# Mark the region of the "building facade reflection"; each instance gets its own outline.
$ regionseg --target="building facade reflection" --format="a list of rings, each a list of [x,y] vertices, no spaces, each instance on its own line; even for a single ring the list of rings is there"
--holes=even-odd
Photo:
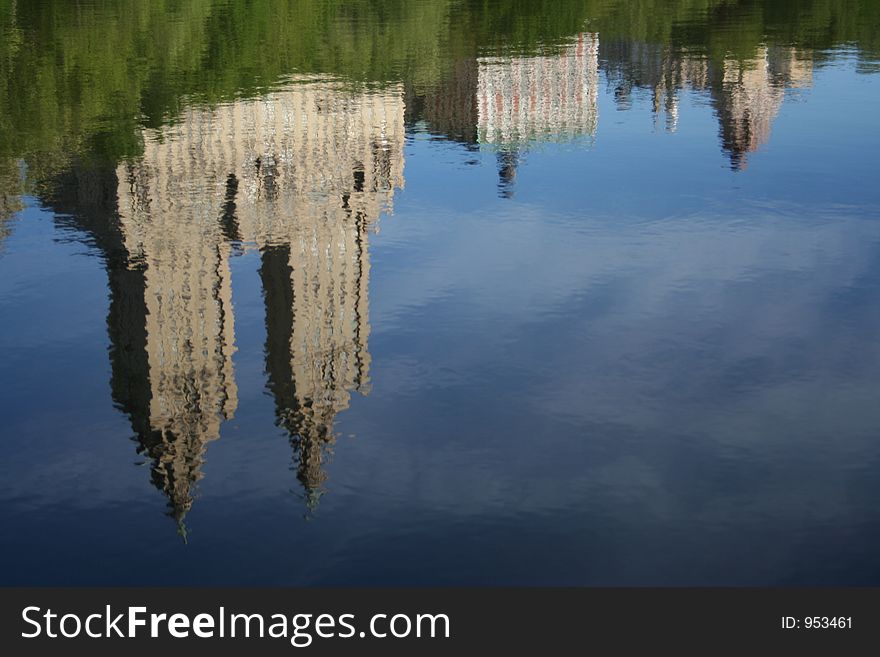
[[[220,436],[222,424],[237,412],[238,396],[233,357],[236,350],[231,258],[246,251],[259,252],[267,328],[265,351],[267,386],[275,402],[276,420],[292,441],[296,474],[310,510],[318,501],[325,478],[325,460],[336,439],[335,416],[349,406],[351,393],[369,391],[369,237],[383,211],[391,211],[395,191],[403,187],[404,103],[401,87],[356,91],[340,83],[304,79],[256,100],[242,100],[213,108],[190,108],[171,126],[144,135],[144,156],[110,168],[83,162],[73,166],[41,194],[63,223],[70,223],[97,247],[105,260],[110,286],[109,331],[114,402],[129,416],[141,452],[149,459],[152,482],[167,496],[170,512],[185,537],[184,519],[192,504],[209,443]]]
[[[482,58],[478,59],[477,94],[478,140],[483,144],[497,145],[502,148],[528,144],[534,141],[565,141],[584,136],[594,137],[598,120],[598,35],[584,33],[577,36],[573,43],[557,54],[528,57]]]
[[[245,99],[211,108],[191,107],[160,131],[143,131],[143,156],[108,168],[80,162],[58,177],[54,191],[38,190],[41,198],[88,235],[105,256],[110,284],[110,330],[113,399],[129,417],[141,450],[149,458],[153,483],[168,497],[171,514],[182,526],[203,467],[208,442],[219,438],[223,422],[233,417],[239,405],[234,363],[236,348],[231,257],[246,250],[259,251],[266,320],[265,367],[278,425],[287,432],[293,449],[296,474],[310,509],[317,503],[326,477],[325,460],[335,441],[334,418],[350,405],[351,393],[370,390],[369,239],[372,227],[404,183],[405,97],[403,84],[369,91],[321,79],[300,78],[258,99]],[[746,166],[748,154],[765,144],[788,89],[808,87],[812,80],[812,60],[790,47],[761,47],[752,58],[711,63],[705,56],[632,41],[600,42],[597,34],[583,33],[559,52],[535,56],[462,58],[452,67],[450,76],[433,90],[411,98],[432,130],[497,156],[500,195],[511,196],[522,154],[537,143],[593,138],[597,132],[599,71],[603,69],[620,106],[627,107],[634,89],[650,90],[653,114],[671,131],[678,129],[680,93],[686,89],[710,96],[719,121],[722,144],[736,170]],[[20,202],[21,172],[4,169],[0,207],[0,243]]]
[[[325,477],[323,466],[325,454],[335,440],[333,425],[336,414],[348,407],[351,391],[367,392],[369,381],[368,233],[383,210],[390,210],[394,192],[403,185],[404,105],[400,88],[354,94],[339,83],[299,80],[260,99],[235,102],[212,109],[189,108],[176,124],[146,138],[144,157],[119,166],[119,221],[130,263],[143,271],[146,324],[145,349],[149,375],[149,429],[159,439],[151,453],[161,488],[169,495],[176,515],[181,517],[191,503],[190,487],[197,479],[206,444],[219,436],[220,424],[236,411],[237,397],[232,357],[235,347],[229,259],[234,249],[259,249],[266,307],[266,369],[279,423],[288,433],[295,452],[297,474],[310,505],[315,504]]]
[[[520,152],[536,142],[555,142],[595,136],[598,120],[598,35],[583,33],[578,35],[573,44],[557,54],[531,57],[483,58],[478,59],[477,91],[477,138],[480,143],[497,149],[500,194],[503,198],[512,196],[520,158]]]
[[[667,46],[624,40],[612,40],[601,44],[600,59],[614,90],[615,101],[620,109],[631,108],[633,89],[645,89],[650,92],[655,125],[662,122],[668,132],[674,132],[678,128],[680,96],[682,91],[688,90],[710,96],[718,120],[721,145],[735,171],[747,167],[749,153],[754,152],[769,141],[773,123],[783,104],[787,90],[808,88],[812,83],[813,58],[798,49],[782,46],[760,46],[751,58],[726,57],[720,63],[711,61],[699,52],[677,51]]]
[[[571,43],[556,53],[531,56],[499,57],[477,57],[456,61],[449,77],[428,93],[414,99],[431,131],[474,147],[487,149],[496,153],[500,196],[511,197],[521,154],[538,143],[559,142],[594,138],[598,124],[599,39],[597,34],[583,33],[576,36]]]
[[[791,47],[760,47],[752,59],[744,61],[729,59],[725,60],[721,74],[721,84],[715,86],[713,95],[721,129],[722,146],[729,155],[733,169],[744,169],[747,165],[747,156],[769,141],[773,122],[776,118],[784,102],[786,90],[811,86],[813,63]]]
[[[811,53],[789,46],[760,46],[751,57],[711,59],[699,48],[688,49],[621,38],[600,39],[598,34],[582,33],[558,53],[533,56],[475,57],[457,61],[451,68],[449,76],[428,92],[411,95],[410,121],[423,120],[429,132],[463,143],[472,149],[485,148],[496,153],[501,196],[511,196],[521,155],[536,143],[593,139],[599,130],[598,91],[601,71],[611,89],[617,109],[631,109],[634,94],[647,92],[655,125],[673,133],[679,128],[681,93],[690,92],[709,97],[718,121],[721,146],[734,170],[746,168],[748,155],[769,141],[772,126],[789,90],[811,87],[813,61]]]

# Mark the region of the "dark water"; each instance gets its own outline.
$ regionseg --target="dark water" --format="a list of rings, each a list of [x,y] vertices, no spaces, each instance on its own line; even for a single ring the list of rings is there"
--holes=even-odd
[[[873,0],[545,0],[300,1],[186,0],[177,2],[0,0],[0,584],[880,584],[880,3]]]

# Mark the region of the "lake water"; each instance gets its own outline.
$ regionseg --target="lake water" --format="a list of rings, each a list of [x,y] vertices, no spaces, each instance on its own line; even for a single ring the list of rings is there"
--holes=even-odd
[[[179,2],[0,0],[0,580],[1,584],[572,585],[880,585],[880,3],[873,0],[391,0],[359,1],[183,0]]]

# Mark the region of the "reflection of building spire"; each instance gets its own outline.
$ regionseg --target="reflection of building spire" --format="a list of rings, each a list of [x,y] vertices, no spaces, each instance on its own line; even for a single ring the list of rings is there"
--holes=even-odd
[[[325,477],[323,463],[334,438],[334,416],[348,406],[351,390],[366,392],[369,385],[368,232],[403,183],[404,108],[400,89],[356,95],[342,85],[306,81],[256,100],[245,100],[212,109],[188,108],[179,122],[159,136],[145,135],[143,157],[114,168],[75,166],[46,198],[56,206],[60,221],[74,222],[105,255],[110,286],[111,386],[115,403],[129,415],[141,452],[150,460],[152,483],[164,493],[182,537],[188,536],[184,519],[192,505],[209,441],[219,438],[221,425],[237,410],[237,394],[232,359],[234,344],[230,256],[254,243],[262,249],[267,311],[267,368],[279,423],[287,430],[296,451],[298,474],[310,506],[316,505]]]
[[[212,221],[202,222],[195,207],[181,206],[174,187],[193,182],[148,170],[148,159],[120,167],[119,218],[130,259],[125,268],[110,275],[121,280],[127,278],[137,285],[116,290],[124,296],[111,304],[111,312],[134,313],[118,333],[118,340],[125,341],[139,335],[141,344],[130,350],[127,358],[143,360],[123,376],[141,378],[137,385],[144,390],[129,409],[140,443],[140,451],[151,459],[151,478],[155,486],[164,492],[182,537],[187,537],[183,520],[193,503],[193,487],[201,477],[207,442],[219,438],[221,422],[233,416],[237,398],[231,358],[234,340],[228,239],[235,238],[235,180],[228,179],[222,205],[216,204]]]
[[[608,79],[614,86],[619,109],[630,108],[632,88],[650,89],[655,127],[664,113],[667,131],[675,131],[678,124],[678,95],[685,87],[711,94],[718,118],[723,149],[727,154],[734,169],[746,168],[748,155],[769,140],[772,124],[782,105],[787,89],[808,87],[812,81],[812,62],[793,48],[778,46],[758,48],[755,56],[744,60],[728,57],[719,65],[701,53],[673,50],[661,45],[620,39],[603,41],[601,56]]]
[[[134,173],[134,169],[77,163],[67,172],[54,178],[42,195],[56,213],[58,223],[72,223],[102,254],[108,274],[110,302],[107,324],[110,341],[111,389],[114,402],[128,415],[138,442],[138,451],[150,459],[151,481],[168,499],[169,511],[184,539],[187,533],[183,520],[193,503],[193,485],[200,479],[206,441],[216,437],[220,420],[234,409],[234,390],[227,381],[217,380],[214,372],[227,366],[228,347],[211,352],[209,345],[229,339],[229,320],[224,311],[212,316],[211,305],[223,304],[224,286],[211,276],[211,269],[222,277],[223,245],[213,245],[214,258],[207,258],[208,274],[188,272],[191,244],[180,243],[173,257],[159,249],[144,248],[134,259],[125,240],[126,221],[139,214],[131,208],[148,207],[155,198],[150,191],[118,174]],[[200,318],[208,319],[208,331],[199,331]],[[185,287],[175,286],[175,277],[188,279]],[[160,224],[153,236],[168,228]],[[176,302],[178,311],[169,315],[169,310]],[[202,281],[210,288],[203,294]],[[127,218],[120,213],[133,212]]]
[[[496,146],[501,149],[512,146],[524,146],[531,142],[554,141],[565,141],[580,137],[591,137],[595,134],[598,118],[597,100],[598,94],[598,34],[583,33],[577,36],[574,43],[557,54],[528,57],[488,57],[478,59],[477,108],[479,143]]]
[[[369,383],[368,320],[368,230],[403,184],[404,109],[401,88],[357,93],[341,84],[303,79],[264,97],[208,108],[188,108],[177,126],[167,128],[159,139],[147,139],[144,158],[126,176],[132,187],[119,193],[136,212],[122,213],[128,249],[147,263],[146,282],[156,282],[157,300],[166,306],[181,295],[175,295],[175,262],[217,263],[216,274],[188,278],[191,291],[194,280],[215,280],[214,290],[227,290],[229,241],[245,249],[250,243],[261,249],[267,327],[266,362],[269,388],[275,400],[277,423],[285,428],[293,445],[298,478],[311,508],[316,504],[325,480],[324,463],[335,438],[333,427],[336,415],[349,405],[351,390],[366,391]],[[200,249],[196,258],[172,257],[178,244],[218,248],[217,259]],[[182,510],[188,505],[186,491],[174,489]],[[170,486],[176,471],[165,469]],[[158,313],[150,307],[147,320]]]
[[[332,416],[316,419],[313,415],[315,400],[307,397],[308,391],[298,390],[294,362],[296,358],[306,358],[307,354],[292,354],[297,336],[294,335],[295,317],[295,293],[293,287],[293,270],[291,266],[291,250],[289,246],[267,247],[262,254],[261,276],[266,306],[266,366],[269,388],[275,401],[277,422],[289,435],[295,455],[297,478],[302,486],[310,509],[314,507],[326,477],[323,471],[324,450],[333,442]]]
[[[678,123],[678,91],[674,86],[673,78],[665,76],[659,83],[655,85],[652,91],[653,101],[653,114],[655,131],[658,127],[658,123],[661,116],[665,116],[664,127],[666,132],[671,133],[676,132]]]
[[[369,382],[368,321],[368,279],[367,224],[364,215],[351,209],[367,184],[363,170],[354,169],[352,188],[323,216],[302,219],[307,223],[300,228],[309,243],[318,247],[304,250],[293,245],[303,244],[302,238],[284,246],[269,246],[262,251],[261,277],[265,296],[267,337],[266,346],[266,366],[269,388],[275,400],[277,422],[288,433],[294,452],[297,477],[304,490],[307,506],[312,512],[321,496],[326,476],[323,464],[336,439],[334,425],[336,415],[349,406],[350,390],[367,391]],[[345,258],[333,255],[333,246],[342,245]]]
[[[480,144],[496,151],[499,197],[512,199],[521,152],[538,142],[556,142],[594,136],[598,119],[598,35],[585,33],[577,36],[574,43],[555,55],[478,58],[476,74],[476,103],[477,139]]]
[[[809,86],[812,78],[812,61],[799,59],[795,49],[777,47],[773,48],[761,47],[752,59],[744,61],[729,59],[724,62],[722,83],[714,92],[715,102],[721,127],[722,146],[729,156],[732,168],[738,170],[746,168],[748,155],[769,141],[772,125],[783,103],[786,88]]]

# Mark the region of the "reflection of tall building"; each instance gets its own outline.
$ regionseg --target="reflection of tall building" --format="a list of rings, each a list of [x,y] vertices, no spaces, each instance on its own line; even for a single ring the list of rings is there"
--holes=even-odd
[[[154,161],[148,170],[147,159],[160,153],[155,143],[149,142],[144,163],[123,165],[117,171],[118,218],[131,272],[139,272],[137,290],[131,290],[129,303],[143,309],[143,317],[128,323],[120,332],[143,331],[144,364],[139,371],[147,377],[149,393],[145,408],[137,409],[144,416],[136,430],[153,463],[153,482],[168,495],[174,515],[180,522],[192,504],[192,486],[200,477],[206,442],[218,438],[222,421],[232,417],[238,403],[233,367],[234,333],[229,262],[230,247],[222,229],[222,198],[208,208],[207,180],[198,173],[195,152],[187,159],[191,170],[177,170],[173,155],[164,152],[167,162]],[[143,320],[144,328],[130,326]]]
[[[633,89],[650,89],[655,120],[665,114],[666,130],[673,131],[677,128],[680,90],[688,88],[711,95],[719,118],[722,146],[729,156],[734,169],[745,168],[747,155],[768,141],[773,121],[781,108],[787,89],[809,87],[812,81],[812,61],[801,57],[795,49],[784,47],[761,47],[754,57],[746,60],[725,59],[720,67],[699,54],[672,50],[665,46],[619,40],[603,41],[600,55],[609,79],[614,86],[615,99],[621,109],[630,108]]]
[[[595,134],[598,120],[597,98],[598,90],[598,35],[581,33],[572,45],[555,55],[503,58],[479,58],[477,75],[477,136],[479,143],[489,145],[497,150],[500,195],[511,197],[519,163],[519,152],[531,143],[543,141],[565,141]]]
[[[191,503],[188,493],[191,473],[168,468],[168,458],[161,462],[168,437],[152,429],[150,421],[151,390],[149,365],[146,348],[147,315],[144,268],[130,262],[117,216],[117,195],[119,183],[115,166],[106,166],[93,162],[76,161],[68,168],[45,183],[40,191],[41,200],[55,211],[56,221],[63,227],[71,227],[85,235],[88,242],[100,252],[107,270],[110,293],[107,325],[110,340],[111,386],[113,402],[129,416],[138,441],[138,451],[151,457],[153,464],[151,475],[155,485],[168,494],[173,515],[180,520]]]
[[[404,103],[399,89],[373,93],[352,93],[340,84],[302,81],[258,100],[239,101],[212,109],[188,109],[177,124],[147,139],[143,158],[118,167],[119,220],[132,270],[143,271],[143,303],[146,314],[145,348],[150,392],[148,423],[156,445],[150,450],[160,482],[180,518],[191,503],[190,485],[197,479],[206,443],[219,436],[220,425],[237,407],[232,360],[234,340],[229,262],[233,240],[262,249],[267,320],[267,370],[280,424],[288,430],[297,453],[299,478],[313,499],[322,481],[324,452],[334,440],[333,423],[336,413],[348,406],[350,390],[365,390],[368,382],[368,229],[403,184]]]
[[[495,151],[498,162],[499,186],[502,196],[511,196],[521,151],[538,142],[561,142],[595,135],[598,119],[598,35],[580,33],[569,47],[554,55],[468,58],[456,62],[449,77],[428,93],[413,96],[414,104],[430,131],[474,147],[481,145]]]
[[[579,34],[574,44],[555,55],[531,57],[483,58],[479,60],[477,99],[479,139],[481,143],[497,145],[501,147],[522,145],[531,141],[557,141],[595,134],[598,117],[597,103],[598,81],[598,36],[593,34]]]
[[[799,59],[794,49],[761,47],[753,59],[744,62],[730,59],[724,62],[721,86],[715,95],[716,105],[720,121],[723,146],[730,156],[732,165],[735,169],[745,168],[747,154],[756,150],[769,140],[772,124],[783,103],[786,87],[806,87],[812,83],[812,62]]]
[[[626,39],[602,39],[594,34],[580,34],[575,43],[556,55],[464,58],[455,64],[449,77],[427,93],[412,93],[411,118],[423,118],[429,131],[474,146],[483,145],[497,152],[500,194],[510,196],[523,150],[540,141],[562,141],[595,135],[598,119],[597,101],[600,64],[621,110],[631,108],[633,92],[649,92],[655,123],[662,121],[669,133],[678,129],[681,91],[687,90],[710,95],[718,116],[722,145],[735,169],[744,168],[748,154],[766,142],[787,90],[811,86],[813,61],[795,48],[779,46],[758,48],[755,56],[744,60],[729,58],[716,62],[699,50],[690,50]]]

